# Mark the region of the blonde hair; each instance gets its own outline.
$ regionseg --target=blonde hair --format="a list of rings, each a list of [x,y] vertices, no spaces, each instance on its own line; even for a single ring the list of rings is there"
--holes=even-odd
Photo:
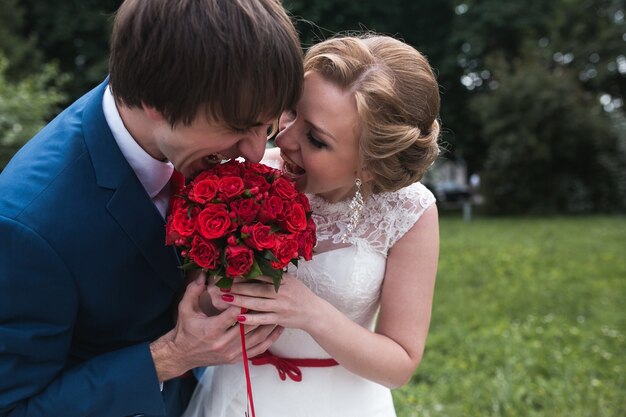
[[[375,193],[397,190],[420,180],[439,154],[438,140],[440,129],[438,118],[440,105],[439,88],[433,71],[425,57],[412,47],[394,38],[367,33],[357,36],[344,36],[328,39],[310,48],[305,56],[304,71],[314,71],[341,88],[354,94],[361,125],[359,148],[361,165],[370,172],[373,178],[368,184],[368,192]]]

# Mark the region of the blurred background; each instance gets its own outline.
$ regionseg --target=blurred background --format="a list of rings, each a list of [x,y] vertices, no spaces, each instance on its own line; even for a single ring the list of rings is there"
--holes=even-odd
[[[441,218],[441,257],[431,333],[423,362],[409,385],[394,391],[399,416],[626,416],[626,259],[626,105],[626,0],[385,0],[283,0],[296,20],[304,48],[341,31],[372,30],[401,38],[426,54],[437,73],[442,95],[443,155],[423,181],[437,195]],[[0,0],[0,170],[17,150],[64,107],[100,82],[106,76],[110,27],[120,0]]]

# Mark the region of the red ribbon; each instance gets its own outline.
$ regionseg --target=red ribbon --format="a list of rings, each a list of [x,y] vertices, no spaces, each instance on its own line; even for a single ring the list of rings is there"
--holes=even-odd
[[[326,367],[337,366],[338,362],[331,358],[325,359],[307,359],[285,358],[279,357],[267,351],[249,360],[254,365],[263,365],[270,364],[276,367],[279,374],[280,379],[284,381],[288,375],[294,382],[300,382],[302,379],[302,374],[299,367]],[[248,360],[246,349],[244,324],[240,323],[240,334],[245,375],[250,417],[256,417],[254,407]],[[247,310],[243,307],[240,313],[245,314]]]
[[[250,376],[249,368],[248,363],[248,358],[246,350],[244,324],[240,323],[239,325],[240,329],[240,335],[242,350],[244,369],[245,373],[248,402],[250,406],[250,417],[255,417],[255,413],[252,392]],[[241,308],[241,314],[245,314],[247,310],[245,308]]]
[[[339,365],[333,358],[325,359],[307,359],[285,358],[277,356],[268,351],[267,351],[251,359],[251,363],[254,365],[264,365],[269,364],[275,366],[278,372],[280,379],[284,381],[288,375],[294,382],[300,382],[302,379],[302,373],[299,367],[329,367]]]

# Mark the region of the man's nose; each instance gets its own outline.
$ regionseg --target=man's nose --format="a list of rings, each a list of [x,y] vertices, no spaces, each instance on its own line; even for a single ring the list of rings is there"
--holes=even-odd
[[[266,135],[251,134],[239,143],[239,151],[241,155],[248,161],[254,163],[258,163],[262,158],[264,154],[266,146],[267,140]]]

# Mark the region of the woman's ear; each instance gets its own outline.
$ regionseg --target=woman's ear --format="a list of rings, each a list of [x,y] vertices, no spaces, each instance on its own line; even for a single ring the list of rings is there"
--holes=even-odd
[[[373,179],[373,175],[372,174],[367,167],[368,166],[363,166],[362,168],[361,166],[360,174],[357,176],[364,182],[368,182],[372,180]]]

